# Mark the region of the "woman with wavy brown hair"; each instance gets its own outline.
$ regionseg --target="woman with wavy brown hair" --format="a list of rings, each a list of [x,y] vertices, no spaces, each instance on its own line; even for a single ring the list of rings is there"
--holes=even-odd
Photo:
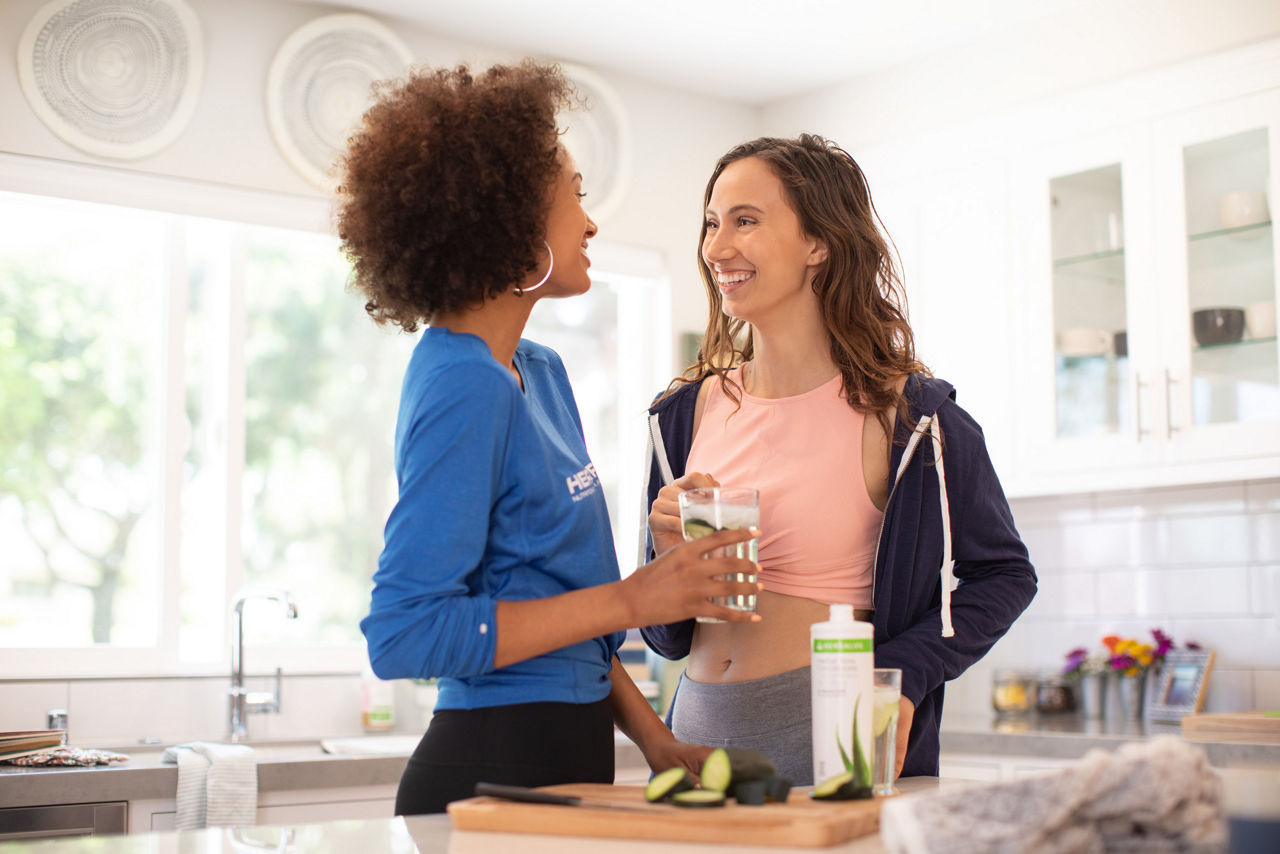
[[[582,206],[581,174],[558,138],[557,111],[570,105],[572,91],[557,68],[528,62],[473,75],[467,68],[420,72],[384,88],[349,145],[338,195],[338,230],[371,318],[411,332],[426,324],[406,372],[394,437],[398,500],[388,520],[368,616],[361,622],[374,671],[382,678],[439,678],[440,691],[434,719],[404,771],[396,801],[397,815],[442,811],[448,802],[471,796],[478,781],[530,786],[575,782],[613,782],[614,723],[636,742],[655,771],[679,765],[696,770],[710,748],[677,742],[634,685],[615,655],[627,627],[706,614],[748,620],[709,603],[707,597],[754,592],[756,585],[721,580],[724,573],[754,570],[747,560],[701,560],[706,551],[750,535],[737,534],[675,550],[621,580],[602,489],[586,449],[576,404],[562,363],[554,351],[520,337],[538,299],[573,297],[590,289],[588,243],[598,229]]]
[[[931,376],[917,358],[889,242],[880,229],[865,177],[851,156],[827,139],[807,134],[795,139],[762,138],[736,147],[718,161],[705,191],[699,266],[711,312],[698,360],[650,409],[650,436],[655,440],[648,485],[650,546],[658,555],[682,542],[678,497],[686,489],[724,484],[760,490],[760,622],[676,622],[641,629],[650,647],[669,659],[689,658],[668,717],[677,739],[709,745],[740,744],[761,750],[798,783],[812,782],[809,625],[826,620],[831,603],[851,604],[859,618],[873,622],[876,666],[903,669],[897,768],[908,775],[937,775],[943,685],[982,656],[1032,600],[1036,579],[975,422],[955,404],[952,386]]]

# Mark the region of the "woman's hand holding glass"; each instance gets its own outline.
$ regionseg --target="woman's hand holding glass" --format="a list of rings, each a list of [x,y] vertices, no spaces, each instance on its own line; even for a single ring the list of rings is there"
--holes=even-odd
[[[689,472],[660,490],[652,506],[648,519],[648,524],[653,540],[655,554],[660,556],[670,549],[683,544],[685,540],[679,504],[679,495],[688,490],[707,487],[717,487],[721,484],[711,475],[699,472]]]
[[[759,567],[751,561],[735,557],[709,556],[724,548],[760,536],[759,529],[744,528],[719,531],[667,550],[653,561],[639,568],[621,583],[638,588],[626,597],[635,609],[632,625],[650,625],[677,622],[694,617],[712,617],[727,621],[759,621],[756,613],[731,609],[709,601],[714,597],[748,596],[759,593],[760,582],[734,581],[728,579],[739,574],[755,576]],[[678,509],[675,518],[678,527]]]

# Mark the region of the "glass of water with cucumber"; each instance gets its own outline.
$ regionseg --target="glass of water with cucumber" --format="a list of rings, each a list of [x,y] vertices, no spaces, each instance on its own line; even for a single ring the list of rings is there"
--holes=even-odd
[[[759,492],[751,488],[721,486],[692,489],[679,494],[679,503],[683,533],[686,541],[692,541],[717,531],[759,527]],[[727,556],[757,561],[758,551],[758,538],[753,538],[708,554],[709,557]],[[752,612],[756,610],[756,594],[712,598],[713,602],[731,609]],[[729,577],[735,581],[756,583],[756,574],[736,573]],[[699,622],[723,622],[717,618],[698,617]]]

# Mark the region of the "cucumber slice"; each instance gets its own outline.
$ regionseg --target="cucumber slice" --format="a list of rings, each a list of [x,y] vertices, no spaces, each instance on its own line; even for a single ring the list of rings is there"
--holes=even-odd
[[[790,779],[779,776],[773,776],[768,778],[764,781],[766,785],[766,801],[784,803],[788,800],[792,783]]]
[[[827,779],[815,785],[810,796],[815,799],[838,799],[836,793],[844,786],[851,783],[854,776],[852,772],[842,772]]]
[[[873,797],[870,786],[861,785],[856,781],[854,772],[849,771],[838,774],[823,781],[814,787],[811,793],[812,799],[829,800],[844,800],[869,799]]]
[[[748,805],[762,805],[766,803],[766,797],[767,789],[765,780],[746,780],[733,782],[731,790],[733,797],[739,804]]]
[[[665,800],[678,793],[693,789],[695,785],[695,781],[692,775],[686,770],[682,768],[670,768],[654,776],[645,787],[644,795],[647,801],[654,802]]]
[[[724,807],[726,798],[722,792],[706,789],[693,789],[680,792],[672,796],[671,802],[677,806],[686,807]]]
[[[761,752],[751,748],[738,746],[729,746],[724,748],[729,757],[731,768],[731,778],[733,783],[755,780],[764,780],[777,774],[777,769],[769,757]]]
[[[728,752],[723,748],[716,748],[708,756],[703,765],[699,776],[702,788],[722,793],[728,790],[732,780],[732,764]]]
[[[684,522],[683,528],[684,534],[687,541],[691,541],[715,532],[717,529],[711,524],[699,519],[690,519]]]

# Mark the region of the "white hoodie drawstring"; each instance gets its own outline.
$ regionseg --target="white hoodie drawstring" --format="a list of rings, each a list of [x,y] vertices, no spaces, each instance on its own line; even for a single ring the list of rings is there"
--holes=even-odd
[[[941,605],[942,637],[954,637],[955,633],[952,623],[950,607],[951,594],[955,585],[954,562],[952,558],[949,505],[946,486],[944,458],[942,451],[941,435],[938,418],[935,414],[929,426],[934,448],[938,479],[943,538],[943,555],[941,571]]]

